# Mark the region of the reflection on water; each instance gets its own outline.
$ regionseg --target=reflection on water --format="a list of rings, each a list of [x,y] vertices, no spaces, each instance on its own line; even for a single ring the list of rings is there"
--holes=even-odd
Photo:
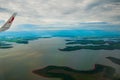
[[[120,50],[98,50],[86,49],[82,49],[70,51],[61,51],[58,49],[65,47],[66,45],[66,38],[59,38],[55,37],[53,38],[41,38],[37,40],[31,41],[30,40],[29,44],[17,44],[13,43],[14,48],[4,49],[0,49],[0,71],[1,77],[0,75],[0,80],[60,80],[57,78],[62,78],[63,80],[67,80],[68,78],[72,80],[94,80],[99,77],[102,80],[118,80],[120,79],[116,79],[120,76],[120,65],[119,65],[115,63],[116,59],[114,62],[109,60],[108,58],[105,58],[110,56],[115,58],[120,59]],[[44,73],[49,73],[47,76],[41,77],[34,74],[31,72],[37,69],[43,69],[41,68],[45,69],[48,68],[50,69]],[[98,73],[93,73],[96,75],[90,74],[82,74],[90,70],[94,70],[95,68],[95,64],[98,64],[100,67],[102,64],[102,70],[102,71]],[[101,74],[106,75],[106,73],[110,73],[112,74],[110,74],[112,78],[104,77],[106,78],[100,77],[103,75]],[[48,67],[52,65],[54,65],[52,68],[54,70],[50,70],[51,68]],[[99,45],[100,44],[105,43],[103,42],[99,42]],[[80,73],[79,75],[79,71],[83,71],[83,73]],[[48,76],[52,78],[44,78],[44,77],[48,77]],[[63,67],[61,69],[61,66],[65,66]],[[67,71],[66,70],[66,69],[70,71],[69,72]],[[56,78],[56,73],[58,74]],[[69,78],[69,77],[73,77],[74,78]],[[98,42],[94,42],[97,44]],[[97,69],[101,70],[101,69],[97,68]],[[58,73],[61,72],[62,74]],[[64,74],[64,77],[60,77],[63,76]],[[58,69],[59,67],[60,69],[60,70]],[[77,43],[73,44],[74,45]],[[105,70],[104,68],[105,66]],[[57,67],[57,71],[56,69]],[[74,71],[75,69],[75,73]]]

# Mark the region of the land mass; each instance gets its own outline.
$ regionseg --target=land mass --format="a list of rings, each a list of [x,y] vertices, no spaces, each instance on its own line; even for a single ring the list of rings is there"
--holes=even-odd
[[[110,43],[102,40],[74,40],[76,41],[72,40],[74,41],[67,40],[67,41],[71,41],[66,43],[67,44],[101,44]]]
[[[109,41],[99,40],[77,40],[73,41],[67,40],[66,47],[62,49],[58,49],[61,51],[74,51],[84,49],[97,50],[113,50],[117,49],[120,50],[120,42],[118,41],[111,41],[107,40]],[[74,45],[76,44],[82,44],[80,45]]]
[[[34,70],[33,73],[43,77],[52,78],[59,78],[63,80],[120,80],[120,78],[116,78],[114,77],[115,69],[111,67],[98,64],[96,64],[94,69],[93,70],[83,71],[73,69],[68,67],[62,66],[48,66],[42,69]]]
[[[0,42],[0,49],[4,49],[13,48],[12,44],[8,44],[6,43]]]

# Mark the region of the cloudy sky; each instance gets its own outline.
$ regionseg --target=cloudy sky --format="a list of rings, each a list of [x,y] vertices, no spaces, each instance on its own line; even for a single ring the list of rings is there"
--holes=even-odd
[[[106,25],[107,29],[109,29],[108,25],[116,25],[111,27],[115,29],[119,28],[120,24],[120,0],[0,0],[0,25],[1,25],[10,17],[13,12],[17,12],[18,13],[16,18],[13,24],[11,29],[14,30],[20,28],[22,31],[25,27],[25,29],[28,29],[29,25],[30,27],[34,25],[35,29],[59,29],[61,28],[63,29],[84,28],[82,29],[86,28],[86,29],[92,26],[92,28],[101,28],[103,29]],[[33,27],[32,28],[33,30]]]

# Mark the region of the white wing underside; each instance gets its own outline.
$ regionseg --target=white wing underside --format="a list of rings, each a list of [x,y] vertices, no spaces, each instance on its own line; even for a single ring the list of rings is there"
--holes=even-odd
[[[0,28],[0,32],[5,31],[9,29],[17,13],[13,13],[13,14],[4,25]]]

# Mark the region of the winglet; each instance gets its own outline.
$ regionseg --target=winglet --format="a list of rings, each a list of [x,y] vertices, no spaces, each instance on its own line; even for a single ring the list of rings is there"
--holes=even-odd
[[[0,28],[0,32],[4,31],[9,29],[17,13],[13,13],[13,14],[4,25]]]

